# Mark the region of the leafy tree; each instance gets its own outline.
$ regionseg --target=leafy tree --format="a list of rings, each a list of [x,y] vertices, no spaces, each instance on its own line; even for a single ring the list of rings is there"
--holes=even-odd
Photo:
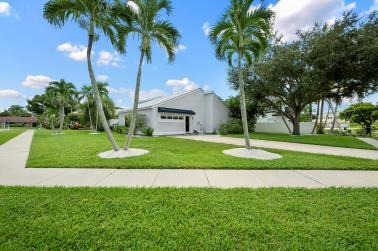
[[[241,112],[246,148],[251,149],[249,137],[248,123],[246,107],[245,92],[243,73],[243,66],[249,66],[260,57],[268,46],[268,39],[271,31],[273,12],[269,9],[261,6],[256,8],[252,8],[253,0],[231,0],[231,4],[214,27],[211,28],[210,35],[210,39],[215,48],[216,57],[222,61],[226,60],[231,67],[233,67],[233,61],[236,56],[238,76],[238,85],[240,100]]]
[[[175,53],[180,35],[177,29],[167,20],[162,19],[161,15],[164,10],[168,16],[172,11],[172,5],[170,0],[133,0],[126,3],[127,4],[119,2],[116,6],[116,12],[123,22],[123,25],[120,30],[120,37],[126,40],[129,35],[136,35],[139,40],[140,57],[135,90],[132,117],[129,131],[124,148],[124,150],[128,150],[135,128],[139,99],[140,87],[142,75],[142,67],[145,58],[148,64],[150,63],[152,58],[152,46],[155,42],[167,53],[169,62],[173,62],[175,58]]]
[[[248,123],[248,127],[249,131],[254,131],[255,127],[258,117],[264,115],[266,108],[256,100],[249,100],[247,97],[246,102],[246,109],[249,125]],[[231,117],[233,118],[240,119],[240,122],[242,117],[241,115],[240,102],[240,98],[237,96],[231,96],[225,100],[225,103],[231,113]]]
[[[44,18],[51,24],[56,27],[60,28],[64,26],[67,21],[72,21],[80,25],[86,31],[88,35],[87,58],[88,70],[91,81],[92,89],[100,119],[108,138],[112,145],[113,150],[117,151],[120,149],[115,140],[111,132],[104,113],[103,106],[97,84],[94,71],[92,65],[91,59],[93,43],[99,38],[99,34],[96,31],[102,32],[105,36],[109,38],[112,44],[119,52],[124,53],[124,46],[120,46],[117,36],[116,28],[118,23],[112,10],[111,6],[108,5],[106,0],[50,0],[45,4],[44,11]]]
[[[367,130],[367,134],[369,132],[369,128],[371,128],[373,123],[377,120],[378,120],[378,105],[374,105],[370,103],[358,103],[351,105],[351,106],[340,113],[340,118],[347,120],[353,123],[356,123],[360,125]]]
[[[244,76],[246,83],[246,90],[248,99],[253,100],[257,100],[263,103],[266,107],[271,108],[286,117],[293,123],[293,135],[300,135],[300,116],[304,109],[309,104],[317,100],[317,92],[316,87],[311,80],[311,71],[308,67],[300,41],[289,44],[277,44],[271,50],[268,56],[254,66],[247,69]],[[235,70],[231,70],[229,74],[229,81],[233,87],[238,84],[238,74]]]
[[[84,86],[86,85],[82,86],[79,96],[79,101],[83,101],[83,107],[84,105],[83,111],[84,109],[84,114],[88,114],[89,117],[90,127],[92,131],[94,130],[93,121],[92,123],[91,106],[91,102],[92,104],[94,99],[91,86]]]
[[[65,112],[65,106],[70,103],[76,93],[76,89],[74,85],[72,83],[68,83],[63,79],[59,80],[61,81],[54,81],[49,83],[49,85],[46,89],[46,93],[52,98],[52,102],[56,104],[59,110],[59,119],[60,123],[59,128],[59,133],[62,131],[64,122]]]
[[[26,107],[28,111],[34,113],[32,114],[41,115],[45,112],[46,106],[45,96],[44,94],[42,95],[35,95],[31,100],[27,100],[27,105]]]
[[[1,117],[10,116],[29,117],[31,116],[31,114],[27,112],[23,106],[17,105],[11,105],[10,108],[9,108],[3,112],[0,113],[0,115]]]

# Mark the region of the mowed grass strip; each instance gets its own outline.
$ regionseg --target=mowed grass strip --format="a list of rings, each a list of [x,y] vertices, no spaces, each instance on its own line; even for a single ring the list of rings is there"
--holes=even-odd
[[[347,136],[325,135],[327,134],[321,135],[305,135],[295,136],[287,134],[263,133],[256,132],[250,135],[251,139],[264,140],[276,141],[297,143],[330,146],[350,148],[375,150],[378,149],[352,136]],[[243,135],[228,135],[228,137],[232,137],[243,138]]]
[[[44,188],[0,187],[0,250],[122,250],[126,249],[193,250],[311,250],[315,248],[321,250],[355,250],[377,250],[378,246],[378,189],[325,189],[313,190],[291,189],[260,189],[256,190],[240,189],[223,190],[218,189],[123,189],[71,188]]]
[[[183,139],[178,139],[170,137],[148,138],[135,138],[132,142],[132,148],[142,148],[150,151],[150,153],[144,156],[124,159],[102,159],[96,155],[100,153],[111,149],[105,134],[91,135],[84,131],[65,131],[66,135],[53,136],[50,131],[44,130],[37,130],[33,139],[31,150],[26,167],[41,168],[152,168],[161,168],[174,169],[178,168],[207,169],[343,169],[378,170],[378,160],[373,160],[306,153],[269,149],[268,151],[281,154],[283,158],[270,161],[238,158],[223,154],[223,150],[235,148],[240,146],[202,142]],[[121,146],[125,140],[125,135],[115,134],[116,139]]]
[[[0,130],[0,145],[4,144],[5,143],[11,139],[17,136],[26,130],[25,128],[13,128],[9,130]]]

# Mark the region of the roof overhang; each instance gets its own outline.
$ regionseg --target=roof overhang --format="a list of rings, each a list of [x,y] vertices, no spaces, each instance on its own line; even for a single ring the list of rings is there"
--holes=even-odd
[[[161,113],[173,113],[180,114],[193,115],[197,114],[193,111],[191,110],[178,109],[172,108],[161,107],[158,107],[158,112]]]

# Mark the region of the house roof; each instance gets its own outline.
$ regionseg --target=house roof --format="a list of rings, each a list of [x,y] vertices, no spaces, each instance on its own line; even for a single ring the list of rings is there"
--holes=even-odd
[[[145,101],[139,102],[138,109],[146,109],[154,107],[167,102],[174,99],[187,95],[196,91],[200,90],[204,91],[200,88],[198,88],[193,90],[182,92],[176,93],[171,95],[160,97],[154,98],[156,99],[152,99]],[[122,111],[121,112],[121,113],[130,111],[133,109],[127,109]]]
[[[12,117],[0,117],[0,123],[37,123],[37,119],[34,117],[18,117],[14,116]]]

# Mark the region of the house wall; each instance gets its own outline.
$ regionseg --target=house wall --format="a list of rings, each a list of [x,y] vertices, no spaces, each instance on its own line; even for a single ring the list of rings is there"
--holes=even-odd
[[[207,128],[206,132],[211,134],[214,130],[218,130],[220,124],[227,122],[229,119],[229,111],[228,109],[222,101],[214,94],[209,94],[205,96],[211,96],[211,102],[212,100],[211,107],[211,113],[210,111],[211,117],[211,123]]]

